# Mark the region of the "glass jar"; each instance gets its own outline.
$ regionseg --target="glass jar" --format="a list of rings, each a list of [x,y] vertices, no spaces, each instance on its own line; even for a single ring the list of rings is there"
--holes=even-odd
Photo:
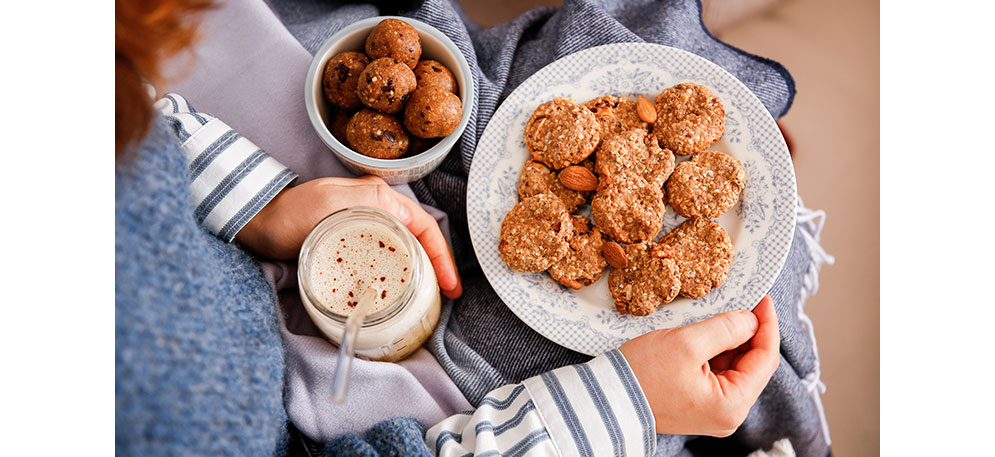
[[[367,359],[381,361],[398,361],[414,352],[428,339],[439,321],[441,299],[437,280],[430,260],[419,242],[401,222],[391,214],[376,208],[360,206],[340,210],[328,216],[314,227],[303,243],[298,262],[298,282],[300,294],[305,308],[311,319],[327,339],[338,345],[341,341],[348,315],[337,312],[331,304],[321,302],[311,278],[314,251],[322,243],[334,242],[332,236],[354,227],[379,227],[394,235],[409,254],[410,280],[395,300],[367,316],[359,332],[356,342],[356,355]]]

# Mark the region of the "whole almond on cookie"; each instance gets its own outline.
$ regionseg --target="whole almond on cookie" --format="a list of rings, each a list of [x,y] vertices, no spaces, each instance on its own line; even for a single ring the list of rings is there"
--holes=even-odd
[[[598,178],[586,167],[578,165],[575,165],[564,168],[559,174],[559,179],[562,185],[569,189],[577,191],[592,191],[597,189],[598,185]]]
[[[628,266],[628,258],[622,246],[615,242],[609,241],[603,246],[602,256],[608,264],[614,268],[623,269]]]
[[[642,122],[653,123],[657,120],[657,113],[656,108],[653,103],[643,96],[639,96],[637,100],[636,107],[637,114]]]

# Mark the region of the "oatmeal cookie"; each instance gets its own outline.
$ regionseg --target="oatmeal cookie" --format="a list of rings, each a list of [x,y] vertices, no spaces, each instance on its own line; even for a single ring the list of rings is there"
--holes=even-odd
[[[436,86],[429,86],[416,89],[411,95],[404,112],[404,123],[410,133],[421,138],[435,138],[444,137],[454,132],[460,124],[462,116],[462,104],[459,98],[451,92]]]
[[[654,238],[662,227],[662,220],[665,210],[662,190],[657,186],[651,185],[636,173],[624,170],[612,175],[602,177],[599,189],[591,201],[592,213],[595,224],[605,233],[616,241],[624,243],[633,243]]]
[[[323,89],[325,97],[330,103],[342,109],[350,110],[360,107],[360,102],[356,93],[357,85],[362,72],[370,62],[366,55],[358,52],[345,52],[332,57],[326,64],[323,75]]]
[[[697,153],[692,159],[679,164],[666,184],[668,201],[676,213],[686,217],[716,218],[723,214],[735,205],[746,182],[745,168],[740,161],[724,153],[713,151]]]
[[[694,83],[682,83],[664,90],[656,99],[656,105],[658,116],[653,129],[661,147],[668,149],[679,155],[691,155],[705,150],[719,139],[724,131],[725,121],[724,107],[708,88]]]
[[[524,140],[533,160],[543,162],[551,168],[558,170],[582,161],[594,151],[601,138],[601,127],[593,113],[585,107],[576,104],[571,98],[556,98],[539,106],[526,123]]]
[[[373,28],[367,38],[365,45],[366,54],[372,59],[387,57],[398,60],[406,65],[410,69],[414,69],[420,58],[422,50],[420,37],[416,29],[404,21],[396,19],[385,19]]]
[[[373,61],[362,71],[357,86],[358,99],[365,105],[369,107],[385,113],[391,114],[399,112],[410,95],[415,90],[417,83],[413,71],[398,60],[385,57]]]
[[[449,70],[439,62],[432,60],[422,60],[416,66],[413,71],[416,77],[418,88],[433,86],[440,87],[454,94],[457,94],[458,84],[455,77],[450,70]]]
[[[638,129],[632,129],[623,133],[611,136],[604,140],[595,153],[597,160],[596,172],[600,175],[605,176],[611,175],[623,170],[631,171],[640,175],[650,184],[662,188],[674,169],[675,157],[671,151],[660,148],[654,134],[648,134],[646,130]]]
[[[392,116],[367,109],[363,109],[353,116],[349,121],[346,127],[346,138],[350,148],[367,156],[380,159],[394,159],[399,158],[405,154],[409,146],[409,139],[399,121]]]
[[[720,286],[726,279],[731,267],[734,249],[731,239],[725,229],[715,222],[705,219],[693,218],[686,221],[665,236],[661,241],[672,248],[674,258],[680,271],[681,282],[680,291],[681,295],[691,298],[696,298],[708,294],[711,288]]]
[[[565,286],[575,289],[580,289],[598,280],[607,268],[607,264],[601,254],[605,241],[604,236],[597,227],[592,227],[587,217],[575,215],[571,217],[573,224],[573,233],[569,242],[570,249],[567,254],[548,269],[550,276]]]
[[[572,213],[585,203],[590,192],[580,192],[566,188],[559,180],[556,173],[540,162],[530,160],[525,163],[522,170],[518,187],[519,196],[523,200],[532,196],[544,193],[551,193],[560,199],[568,212]]]
[[[498,248],[502,257],[509,267],[515,270],[529,272],[539,272],[547,269],[566,255],[570,249],[569,240],[573,230],[570,216],[560,199],[551,194],[540,194],[522,200],[507,214],[501,224],[499,244]]]
[[[584,105],[593,112],[601,127],[602,137],[606,138],[611,135],[621,133],[634,128],[646,130],[649,124],[640,119],[636,110],[636,103],[626,97],[602,96],[589,101]]]
[[[625,252],[628,258],[628,265],[622,269],[611,269],[609,276],[609,291],[615,302],[615,306],[618,312],[641,316],[652,314],[658,306],[672,301],[678,294],[682,286],[677,263],[670,258],[665,246],[649,241],[626,245]]]

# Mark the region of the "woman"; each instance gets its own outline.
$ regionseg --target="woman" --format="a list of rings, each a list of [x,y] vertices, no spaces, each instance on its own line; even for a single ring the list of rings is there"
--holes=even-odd
[[[446,297],[459,297],[462,287],[452,257],[436,223],[421,207],[373,177],[354,179],[324,178],[285,187],[296,175],[252,147],[238,146],[209,150],[211,143],[196,149],[201,129],[221,122],[192,109],[180,96],[163,99],[155,110],[142,83],[158,80],[158,62],[192,44],[196,14],[209,6],[205,1],[117,1],[116,28],[116,375],[117,449],[120,454],[250,455],[286,453],[286,416],[282,402],[283,361],[275,298],[256,261],[231,240],[260,256],[280,259],[295,258],[304,237],[317,221],[336,209],[357,205],[378,206],[396,215],[415,234],[429,254]],[[754,312],[731,312],[684,328],[652,332],[584,364],[563,368],[493,391],[475,412],[455,415],[431,427],[426,434],[415,421],[397,419],[378,425],[373,435],[386,438],[368,444],[353,434],[332,442],[331,449],[400,446],[415,452],[458,455],[491,451],[502,455],[537,448],[556,454],[603,454],[624,449],[627,456],[653,453],[653,432],[727,436],[740,424],[779,362],[777,320],[769,300],[763,300]],[[203,176],[235,176],[236,169],[204,170],[222,163],[203,159],[204,154],[224,155],[264,173],[263,185],[225,188],[221,178],[204,185]],[[226,144],[247,144],[233,133]],[[219,205],[228,198],[237,204]]]

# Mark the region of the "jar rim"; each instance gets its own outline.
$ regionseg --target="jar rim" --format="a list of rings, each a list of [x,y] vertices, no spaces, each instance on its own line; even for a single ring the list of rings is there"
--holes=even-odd
[[[302,245],[298,260],[298,286],[307,299],[304,305],[312,307],[325,316],[344,324],[349,316],[335,312],[312,293],[310,285],[310,256],[317,244],[324,237],[333,233],[344,224],[358,221],[381,225],[396,234],[409,253],[411,277],[406,287],[391,304],[378,311],[367,316],[363,323],[362,328],[375,326],[386,322],[396,315],[410,303],[417,285],[421,280],[421,263],[414,260],[422,256],[421,246],[401,221],[391,214],[378,208],[367,206],[355,206],[338,210],[325,217],[309,232]]]

